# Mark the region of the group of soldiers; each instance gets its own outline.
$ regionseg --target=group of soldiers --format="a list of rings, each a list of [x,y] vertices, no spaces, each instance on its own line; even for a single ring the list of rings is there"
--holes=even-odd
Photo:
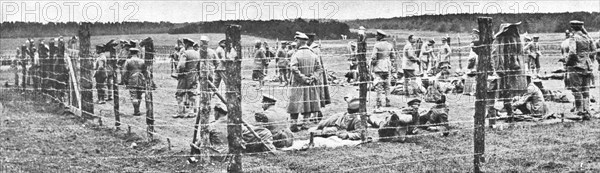
[[[36,44],[35,40],[31,38],[27,39],[24,44],[16,48],[16,56],[12,59],[11,68],[14,73],[14,82],[15,86],[20,86],[32,85],[35,90],[41,89],[42,92],[52,95],[60,100],[65,101],[66,97],[65,90],[68,87],[67,82],[69,79],[67,73],[67,67],[65,59],[72,53],[68,48],[72,48],[76,46],[77,38],[73,37],[66,43],[62,36],[55,38],[51,38],[47,44],[45,39],[39,39]]]

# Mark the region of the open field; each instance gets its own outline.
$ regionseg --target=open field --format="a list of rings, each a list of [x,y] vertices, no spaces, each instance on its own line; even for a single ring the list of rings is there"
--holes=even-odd
[[[121,86],[121,111],[126,114],[121,117],[124,127],[130,126],[135,134],[130,136],[110,130],[114,117],[111,103],[95,106],[95,113],[103,118],[105,127],[95,127],[96,122],[83,123],[71,115],[67,116],[57,115],[43,104],[29,100],[19,100],[15,92],[2,87],[2,102],[5,108],[2,118],[1,140],[2,146],[10,146],[7,152],[2,151],[0,155],[11,171],[31,167],[48,172],[61,172],[70,166],[81,172],[111,170],[118,172],[129,171],[137,172],[150,171],[168,172],[197,170],[201,167],[184,164],[186,157],[148,158],[144,156],[161,155],[188,154],[193,128],[193,119],[174,119],[170,117],[176,110],[175,92],[176,80],[170,77],[170,65],[164,62],[157,62],[154,66],[157,89],[154,93],[154,107],[158,142],[145,143],[145,117],[131,117],[132,109],[128,95]],[[245,168],[252,172],[434,172],[469,172],[472,168],[472,122],[451,124],[456,131],[448,137],[430,136],[411,138],[407,143],[370,143],[354,147],[312,149],[304,152],[290,152],[276,156],[263,155],[243,157]],[[486,156],[487,162],[484,166],[485,172],[558,172],[579,171],[600,172],[599,144],[600,136],[600,121],[594,120],[589,122],[569,122],[560,124],[532,126],[527,125],[523,128],[514,127],[503,130],[488,130],[486,134]],[[277,106],[283,108],[287,106],[288,88],[278,86],[276,82],[268,83],[262,91],[255,90],[255,82],[250,80],[253,60],[244,59],[242,72],[243,120],[254,123],[253,112],[260,110],[261,93],[267,93],[279,99]],[[340,55],[347,53],[345,46],[348,40],[323,40],[323,61],[328,71],[333,71],[340,80],[348,68],[347,57]],[[471,96],[452,94],[447,97],[450,110],[449,122],[473,121],[475,97]],[[343,97],[347,95],[358,95],[358,87],[349,85],[331,86],[332,104],[323,109],[326,116],[347,110]],[[557,62],[559,57],[554,50],[548,50],[547,56],[542,59],[542,72],[549,72],[561,67]],[[199,35],[153,35],[156,45],[175,45],[175,38],[188,37],[198,40]],[[142,39],[144,35],[92,37],[92,45],[106,42],[112,38],[129,38]],[[32,127],[40,127],[58,129],[64,126],[80,126],[84,124],[92,126],[69,131],[35,131]],[[573,103],[550,103],[551,110],[556,113],[568,113]],[[553,90],[565,90],[561,80],[544,81],[544,87]],[[51,156],[65,159],[53,159],[12,162],[8,160],[24,154],[28,158],[44,158]],[[393,107],[403,107],[410,98],[395,95],[391,97]],[[24,39],[2,39],[2,51],[7,44],[9,50]],[[201,172],[223,172],[226,164],[217,163]],[[5,65],[0,76],[0,84],[13,80]],[[542,41],[546,38],[552,38],[553,43],[548,46],[557,46],[561,33],[542,35]],[[375,92],[369,92],[367,110],[372,111],[375,104]],[[217,40],[224,38],[224,34],[209,34],[212,40],[210,47],[215,47]],[[242,42],[246,48],[257,38],[243,35]],[[126,148],[134,141],[140,142],[141,148],[136,150]],[[407,33],[399,31],[393,34],[401,35],[398,46],[404,46],[403,39]],[[111,158],[106,156],[131,156],[145,157],[134,159]],[[166,138],[170,139],[174,151],[166,151]],[[441,37],[445,34],[431,32],[422,37]],[[600,98],[600,89],[592,89],[592,96]],[[274,62],[270,63],[269,77],[274,75]],[[452,60],[453,68],[457,69],[458,57],[454,56]],[[308,139],[306,132],[295,134],[301,139]],[[431,107],[432,103],[424,103],[421,107],[425,110]],[[463,66],[466,66],[466,52],[462,52]],[[7,119],[21,123],[4,124]],[[19,146],[30,146],[24,151],[19,151]],[[377,136],[376,131],[370,130],[369,136]],[[45,117],[54,121],[36,121]],[[461,40],[461,46],[466,46],[467,40]],[[45,148],[44,143],[58,148]],[[372,46],[374,41],[370,38],[368,45]],[[598,110],[599,104],[595,103],[593,108]],[[213,103],[219,100],[214,96]],[[98,153],[91,148],[102,151]],[[94,168],[90,165],[101,165]]]

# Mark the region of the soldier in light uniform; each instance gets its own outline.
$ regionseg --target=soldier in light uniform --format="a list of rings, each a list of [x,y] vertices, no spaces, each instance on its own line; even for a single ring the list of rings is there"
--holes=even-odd
[[[283,41],[278,49],[276,53],[277,58],[276,61],[279,72],[279,76],[280,84],[283,87],[288,85],[289,79],[288,81],[289,65],[289,58],[287,53],[288,51],[288,43],[284,41]]]
[[[308,36],[302,33],[298,33],[295,37],[298,43],[299,48],[293,55],[291,58],[291,70],[292,74],[290,92],[289,104],[287,110],[292,120],[291,130],[294,132],[299,131],[298,117],[300,113],[303,115],[305,123],[312,113],[320,112],[321,105],[320,96],[319,97],[320,91],[319,86],[314,86],[322,72],[320,62],[317,55],[307,46]]]
[[[140,116],[141,114],[139,108],[141,103],[142,95],[145,91],[149,89],[148,87],[149,77],[149,73],[145,64],[144,60],[139,57],[139,49],[135,48],[130,48],[129,51],[131,56],[124,64],[125,71],[124,76],[124,80],[126,87],[130,92],[130,97],[131,97],[134,110],[133,116]]]
[[[254,44],[254,49],[255,47],[254,54],[254,69],[252,75],[252,77],[254,81],[258,81],[259,84],[257,89],[255,90],[261,90],[264,84],[264,79],[266,75],[265,70],[268,64],[269,59],[266,56],[266,51],[261,41],[260,40],[256,40]]]
[[[449,37],[446,37],[442,38],[442,44],[443,44],[440,51],[440,58],[438,62],[438,66],[436,67],[439,67],[439,64],[443,63],[441,62],[446,62],[450,63],[450,57],[452,53],[452,50],[450,46],[449,45],[450,39]]]
[[[583,22],[579,21],[572,21],[570,22],[573,35],[569,40],[569,48],[568,57],[566,61],[567,74],[566,75],[566,88],[572,91],[575,98],[575,104],[577,113],[576,115],[581,117],[585,120],[589,120],[591,116],[589,112],[589,100],[590,102],[589,91],[593,63],[591,60],[594,52],[596,52],[596,46],[593,45],[593,40],[588,34],[583,25]]]
[[[105,46],[107,45],[96,45],[96,52],[98,56],[95,61],[94,64],[94,69],[95,71],[94,76],[96,83],[96,87],[98,100],[97,103],[100,104],[105,104],[107,99],[106,97],[107,95],[107,80],[108,76],[107,61],[107,55],[108,51],[106,51]]]
[[[395,58],[394,48],[391,43],[386,40],[387,34],[381,30],[377,30],[377,42],[374,46],[373,51],[371,58],[372,69],[377,82],[375,85],[377,93],[377,110],[382,106],[382,100],[381,95],[383,94],[385,95],[386,107],[390,107],[391,106],[389,98],[391,81],[390,80],[392,68],[391,62],[390,60]]]
[[[290,147],[293,143],[293,134],[290,130],[290,125],[287,121],[287,116],[285,116],[285,110],[275,106],[277,101],[273,96],[264,94],[262,100],[262,104],[263,111],[254,114],[258,126],[262,126],[270,130],[273,136],[273,144],[278,148]]]
[[[322,130],[322,136],[329,136],[336,135],[342,139],[357,140],[361,140],[361,135],[360,130],[366,129],[361,120],[361,114],[359,113],[360,99],[358,98],[353,98],[347,101],[347,112],[337,113],[318,123],[317,130]],[[378,125],[372,122],[368,114],[366,122],[375,128],[378,128]]]
[[[214,82],[213,82],[216,87],[218,88],[225,77],[226,75],[226,69],[224,65],[224,60],[227,60],[225,48],[226,46],[226,40],[222,40],[217,44],[219,44],[215,52],[216,54],[216,60],[214,60],[215,69],[215,73],[213,78]]]
[[[419,69],[419,62],[418,58],[415,53],[415,49],[414,49],[413,45],[415,42],[413,35],[409,35],[406,43],[403,49],[404,54],[403,63],[402,67],[403,67],[404,80],[405,92],[408,97],[409,93],[409,85],[408,85],[410,80],[414,80],[416,76],[416,71],[420,70]]]
[[[434,54],[435,49],[434,48],[435,41],[434,40],[430,40],[426,43],[428,44],[423,44],[420,50],[421,66],[424,75],[428,75],[432,71],[428,71],[434,66],[436,60]]]
[[[543,93],[539,87],[534,83],[542,81],[538,79],[532,79],[532,77],[528,76],[528,82],[527,92],[523,95],[519,97],[516,101],[511,104],[516,109],[520,110],[524,114],[530,115],[536,117],[542,117],[548,113],[548,108],[545,102]]]
[[[199,75],[198,71],[199,71],[200,56],[199,52],[193,49],[194,41],[184,37],[183,42],[185,46],[185,50],[182,54],[180,58],[177,66],[178,76],[178,83],[177,88],[176,97],[178,104],[178,109],[177,114],[172,117],[175,118],[181,118],[186,117],[191,118],[196,116],[193,112],[187,114],[186,108],[191,107],[195,108],[194,104],[196,103],[195,97],[197,94]]]
[[[539,44],[538,45],[539,37],[537,36],[533,36],[533,41],[527,44],[524,49],[525,49],[525,51],[528,55],[529,66],[531,71],[537,74],[539,74],[540,68],[541,68],[540,63],[540,59],[538,59],[542,56]]]

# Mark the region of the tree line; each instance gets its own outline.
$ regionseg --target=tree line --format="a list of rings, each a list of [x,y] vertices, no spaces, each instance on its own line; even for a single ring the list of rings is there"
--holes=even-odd
[[[57,23],[50,22],[45,24],[34,22],[1,22],[0,38],[7,38],[50,37],[70,35],[77,33],[79,23],[75,22]],[[105,23],[97,22],[92,24],[91,31],[93,35],[116,35],[139,34],[167,33],[166,32],[177,25],[169,22],[111,22]]]
[[[196,23],[169,30],[168,34],[209,33],[214,33],[223,32],[228,24],[237,24],[242,26],[241,30],[242,34],[274,39],[292,39],[296,31],[315,33],[319,39],[340,39],[342,34],[346,36],[350,34],[349,26],[347,24],[333,20],[327,20],[323,21],[315,20],[311,20],[307,21],[303,19],[299,18],[294,20],[280,20],[258,21],[239,20],[227,21],[217,21]]]
[[[404,17],[352,20],[344,22],[354,29],[362,25],[369,28],[386,29],[400,29],[422,31],[455,32],[468,32],[477,27],[476,19],[480,16],[487,16],[493,18],[493,25],[496,29],[502,23],[506,22],[511,23],[522,22],[522,31],[526,31],[532,33],[546,33],[563,32],[569,28],[569,21],[574,20],[579,20],[585,22],[585,26],[588,31],[598,31],[600,28],[600,13],[596,12],[572,12],[574,13],[565,12],[563,13],[531,13],[509,14],[457,14],[435,15],[428,15]]]

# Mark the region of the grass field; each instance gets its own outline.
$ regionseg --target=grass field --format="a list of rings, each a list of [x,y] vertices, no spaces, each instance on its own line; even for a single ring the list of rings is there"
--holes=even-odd
[[[50,105],[30,100],[36,96],[21,97],[18,93],[2,88],[2,102],[5,106],[2,118],[1,144],[6,151],[0,153],[9,170],[50,170],[42,172],[58,172],[69,171],[69,166],[80,172],[111,170],[118,172],[128,171],[139,172],[173,172],[180,171],[223,172],[226,164],[217,162],[204,168],[199,165],[185,165],[185,157],[147,158],[143,156],[188,154],[193,128],[193,119],[171,119],[176,110],[175,91],[176,81],[170,77],[170,67],[168,63],[155,63],[155,78],[158,88],[154,93],[154,107],[158,140],[148,143],[145,134],[145,118],[130,116],[133,110],[127,95],[122,95],[121,106],[123,127],[131,126],[135,135],[129,135],[111,130],[113,123],[112,104],[95,105],[95,113],[103,118],[105,127],[97,127],[95,122],[84,123],[72,116],[57,115]],[[312,149],[304,152],[289,152],[275,156],[244,156],[244,167],[250,172],[469,172],[472,168],[472,122],[451,124],[456,131],[448,137],[430,136],[411,138],[407,143],[369,143],[354,147]],[[558,172],[579,171],[600,172],[599,148],[600,132],[598,119],[588,122],[570,122],[551,125],[529,126],[533,123],[518,123],[524,127],[515,126],[502,130],[489,130],[486,134],[486,155],[487,163],[483,165],[486,172]],[[242,88],[244,120],[253,123],[252,113],[260,110],[260,100],[263,92],[279,98],[277,106],[283,108],[287,106],[288,89],[279,87],[277,83],[270,83],[261,91],[255,91],[255,82],[250,80],[252,59],[243,60]],[[348,68],[345,55],[346,40],[323,40],[323,60],[326,68],[341,78]],[[471,96],[453,94],[448,96],[450,111],[450,121],[473,121],[475,99]],[[358,95],[358,86],[331,86],[332,104],[323,109],[325,116],[346,110],[346,106],[343,97],[347,95]],[[562,66],[556,62],[559,57],[555,50],[548,50],[547,56],[542,59],[542,72],[549,72]],[[156,45],[174,45],[176,38],[187,37],[198,39],[198,35],[161,35],[153,35]],[[142,39],[143,35],[126,36],[108,36],[92,37],[92,44],[105,43],[111,38],[129,38]],[[567,113],[573,103],[549,103],[552,111],[558,113]],[[544,87],[554,90],[565,90],[561,80],[544,81]],[[403,107],[410,98],[395,95],[391,97],[393,107]],[[0,83],[13,80],[6,68],[1,68]],[[375,94],[370,91],[368,106],[369,112],[375,105]],[[213,48],[224,34],[210,34]],[[543,38],[550,38],[558,43],[562,34],[544,34]],[[244,46],[248,46],[257,38],[248,36],[242,36]],[[17,161],[17,156],[28,158],[58,158],[32,161]],[[443,37],[443,33],[426,33],[423,37]],[[105,156],[140,156],[134,159],[111,158]],[[21,39],[2,39],[2,43],[17,43]],[[129,149],[132,141],[141,145],[139,149]],[[592,95],[600,99],[600,90],[593,89]],[[167,151],[167,137],[173,146],[172,151]],[[454,55],[452,62],[455,69],[459,59]],[[77,126],[77,130],[64,130],[65,126]],[[61,130],[36,131],[37,127]],[[425,103],[421,107],[428,110],[433,104]],[[296,136],[308,138],[306,132],[300,132]],[[401,36],[409,33],[388,31]],[[272,76],[276,73],[271,69],[268,74]],[[593,108],[597,110],[600,106],[596,103]],[[44,148],[47,146],[59,146],[56,148]],[[373,40],[369,40],[368,45],[373,45]],[[370,130],[370,135],[377,136],[374,132]],[[31,146],[26,151],[22,146]],[[462,55],[464,67],[466,58]],[[399,46],[405,44],[399,40]],[[269,67],[274,67],[273,61]]]

